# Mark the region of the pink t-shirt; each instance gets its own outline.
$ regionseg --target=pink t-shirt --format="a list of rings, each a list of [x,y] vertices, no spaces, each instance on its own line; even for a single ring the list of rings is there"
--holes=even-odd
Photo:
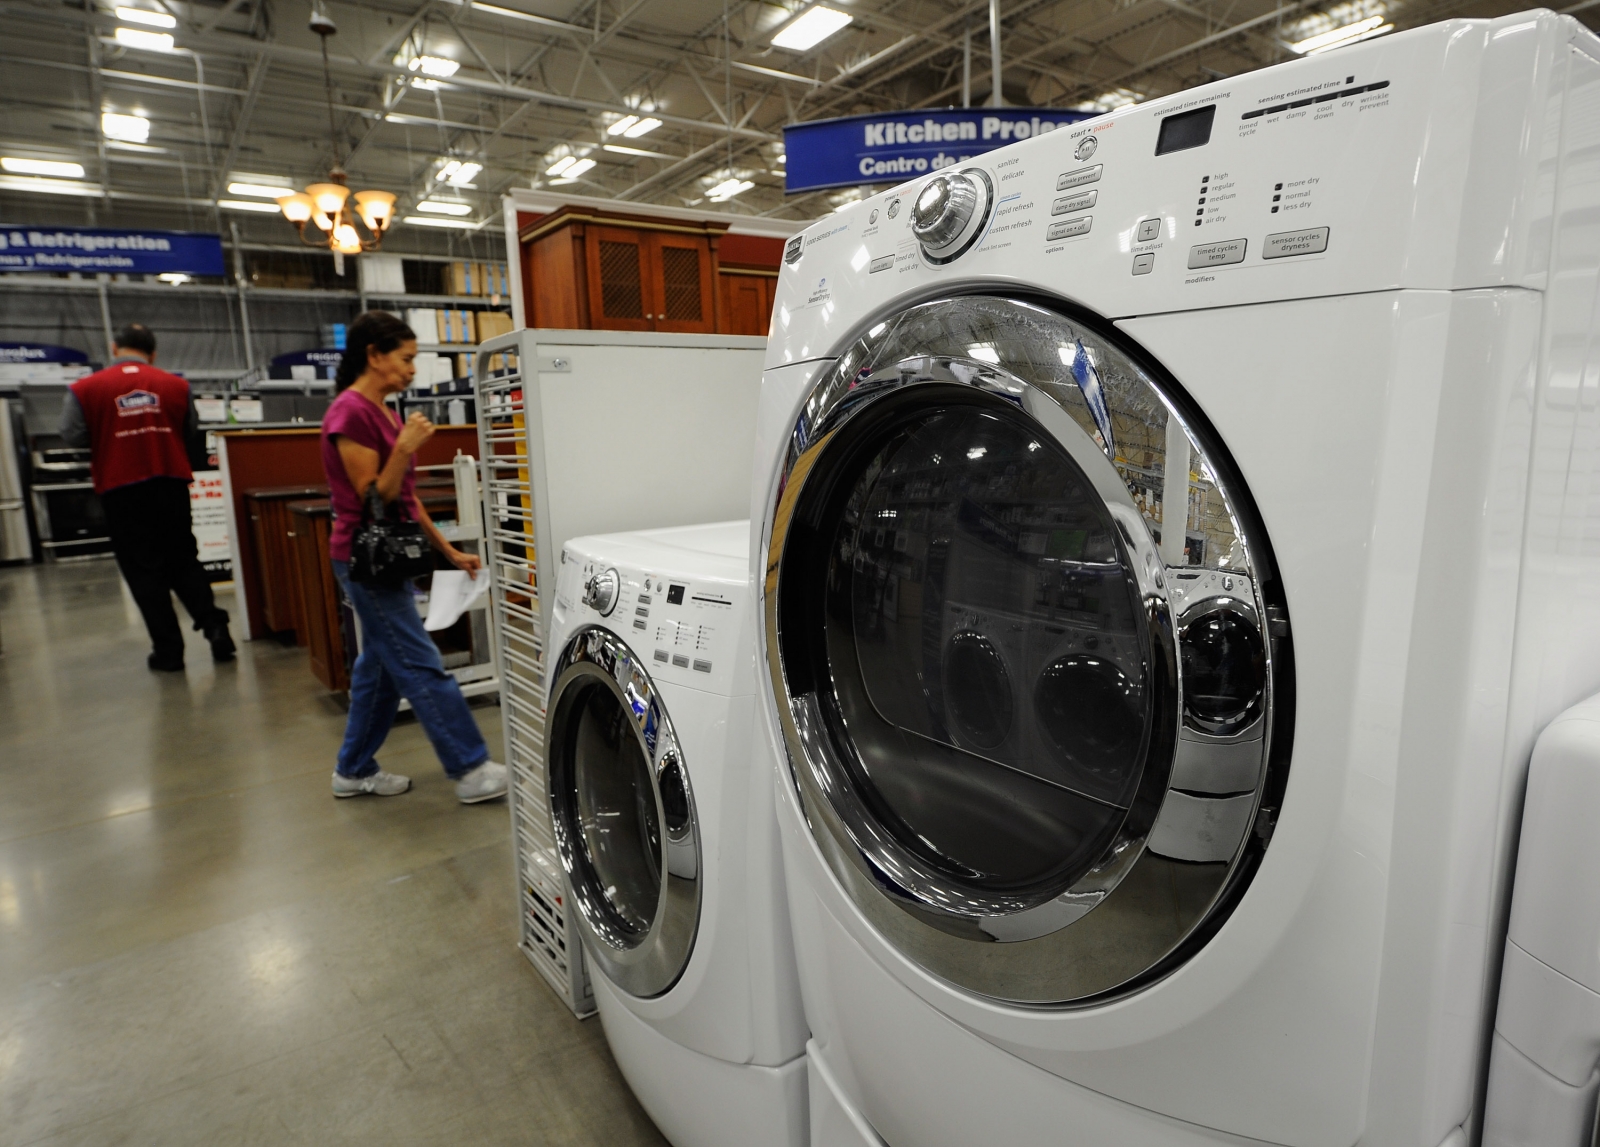
[[[379,453],[379,471],[386,465],[400,430],[398,416],[387,407],[380,407],[352,388],[340,393],[330,405],[322,421],[321,448],[323,465],[329,486],[334,518],[330,540],[330,555],[336,561],[350,561],[352,537],[361,519],[361,500],[349,478],[335,440],[338,435]],[[410,460],[400,489],[399,512],[403,519],[413,520],[415,457]]]

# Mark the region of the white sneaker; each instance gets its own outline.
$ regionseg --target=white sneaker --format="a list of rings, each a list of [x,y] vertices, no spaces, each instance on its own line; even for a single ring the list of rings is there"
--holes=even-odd
[[[508,787],[508,776],[506,767],[491,760],[479,765],[460,779],[455,788],[460,803],[477,803],[504,796]]]
[[[357,778],[347,777],[337,773],[333,774],[332,787],[333,794],[337,799],[367,794],[382,796],[391,796],[405,793],[411,786],[410,777],[386,772],[380,770],[368,776]]]

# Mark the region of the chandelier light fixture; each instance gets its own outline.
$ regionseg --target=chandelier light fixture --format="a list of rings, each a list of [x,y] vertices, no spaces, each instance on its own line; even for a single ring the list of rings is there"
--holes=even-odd
[[[351,193],[340,161],[327,42],[336,29],[335,22],[318,6],[313,8],[309,26],[321,40],[333,162],[327,182],[309,185],[305,190],[280,197],[276,201],[284,217],[296,227],[302,242],[309,246],[328,248],[343,256],[380,249],[384,234],[392,224],[396,195],[387,191],[365,190]],[[308,238],[307,222],[315,224],[320,234]],[[364,237],[355,225],[358,218],[371,237]]]

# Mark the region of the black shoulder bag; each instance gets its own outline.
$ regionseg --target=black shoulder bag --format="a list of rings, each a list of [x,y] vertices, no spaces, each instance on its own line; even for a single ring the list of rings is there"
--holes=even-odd
[[[419,524],[396,516],[384,502],[375,480],[363,501],[361,521],[352,537],[349,576],[355,582],[385,588],[397,588],[408,580],[428,575],[435,569],[430,545]]]

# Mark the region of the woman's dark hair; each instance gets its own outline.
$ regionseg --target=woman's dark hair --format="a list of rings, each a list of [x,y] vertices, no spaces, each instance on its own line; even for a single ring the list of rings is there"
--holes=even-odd
[[[335,377],[336,391],[343,392],[358,379],[368,366],[368,348],[374,348],[381,354],[392,352],[404,342],[416,340],[417,336],[407,324],[390,313],[375,310],[363,313],[349,326],[346,336],[346,345]]]

